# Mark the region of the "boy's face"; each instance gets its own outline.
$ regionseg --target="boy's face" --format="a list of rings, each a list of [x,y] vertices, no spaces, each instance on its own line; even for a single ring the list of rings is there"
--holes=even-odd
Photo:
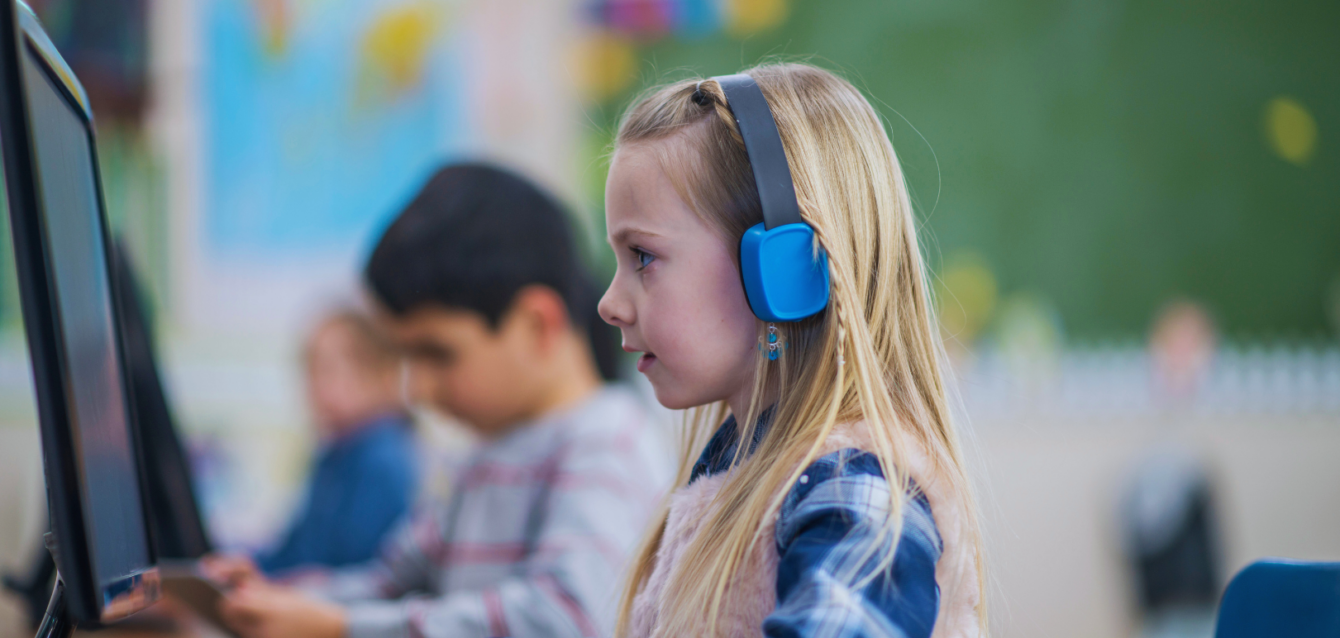
[[[734,258],[735,248],[683,201],[661,166],[653,144],[672,144],[674,140],[624,146],[615,153],[607,181],[606,216],[610,244],[616,255],[616,273],[598,308],[604,320],[621,329],[624,350],[643,353],[636,367],[650,380],[659,402],[674,410],[725,400],[737,406],[751,385],[757,353],[758,322],[750,310]]]
[[[403,352],[408,366],[410,395],[415,402],[429,406],[459,420],[486,438],[502,434],[512,425],[532,416],[529,412],[535,401],[537,383],[534,374],[535,345],[532,336],[514,312],[504,315],[496,329],[491,328],[483,315],[473,311],[431,306],[417,309],[399,318],[382,313],[381,319],[388,332]]]

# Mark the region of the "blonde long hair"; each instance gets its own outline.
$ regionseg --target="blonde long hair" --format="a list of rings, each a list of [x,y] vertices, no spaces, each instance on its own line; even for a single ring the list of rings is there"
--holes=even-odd
[[[751,456],[743,445],[704,525],[671,573],[658,623],[668,636],[690,635],[706,613],[710,632],[715,635],[726,589],[760,538],[765,521],[779,509],[787,489],[814,458],[837,423],[866,422],[871,447],[891,485],[890,518],[882,532],[896,541],[874,545],[893,549],[900,534],[903,502],[910,488],[908,444],[921,446],[935,472],[965,504],[968,540],[978,554],[978,588],[982,587],[979,531],[959,442],[953,427],[940,363],[943,350],[933,313],[910,200],[899,163],[877,113],[855,87],[830,72],[804,64],[774,64],[747,69],[765,94],[780,132],[803,217],[815,230],[817,241],[827,253],[831,283],[830,306],[815,317],[777,326],[789,347],[776,362],[760,356],[749,414],[737,415],[741,440],[752,440],[762,397],[778,397],[769,429]],[[691,79],[650,90],[627,111],[616,134],[615,147],[679,138],[662,156],[662,164],[685,202],[736,245],[746,229],[763,219],[745,148],[720,86],[712,79]],[[644,541],[632,564],[620,610],[617,635],[627,635],[634,596],[648,581],[666,528],[665,508],[658,523]],[[722,403],[692,410],[676,484],[687,482],[696,454],[728,411]],[[894,551],[870,549],[882,569],[891,567]]]

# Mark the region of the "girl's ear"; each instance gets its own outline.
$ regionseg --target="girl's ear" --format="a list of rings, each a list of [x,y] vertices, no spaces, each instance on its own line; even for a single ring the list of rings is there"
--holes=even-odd
[[[561,337],[571,331],[572,327],[566,304],[558,293],[548,286],[538,285],[529,285],[518,291],[504,319],[504,323],[519,321],[521,325],[517,326],[523,330],[537,353],[547,353]]]

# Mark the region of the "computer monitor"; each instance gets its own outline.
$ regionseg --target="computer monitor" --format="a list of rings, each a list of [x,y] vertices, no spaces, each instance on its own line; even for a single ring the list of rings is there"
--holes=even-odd
[[[118,323],[109,279],[108,238],[90,111],[83,89],[26,6],[16,0],[4,0],[0,13],[0,135],[24,322],[32,363],[54,548],[70,615],[83,625],[118,620],[153,603],[159,596],[159,580],[142,497],[142,481]]]
[[[150,314],[130,253],[123,242],[114,239],[111,245],[112,291],[120,323],[135,427],[145,479],[144,497],[150,523],[150,539],[158,561],[191,561],[209,553],[213,546],[196,498],[189,456],[176,429],[176,421],[159,376]],[[46,547],[37,547],[21,571],[4,575],[4,585],[24,600],[32,626],[39,624],[49,599],[56,565]],[[10,261],[0,263],[0,290],[18,287],[13,278],[12,255],[8,253],[8,212],[0,205],[0,236],[5,243],[0,249]],[[8,327],[6,311],[0,313],[0,332]]]

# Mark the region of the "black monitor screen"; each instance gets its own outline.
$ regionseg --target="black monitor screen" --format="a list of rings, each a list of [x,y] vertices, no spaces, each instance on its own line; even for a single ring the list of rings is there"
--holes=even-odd
[[[50,251],[69,392],[74,399],[73,415],[75,436],[95,578],[103,587],[145,570],[150,560],[122,373],[117,353],[102,218],[90,136],[85,121],[50,78],[31,50],[25,50],[22,64],[34,140],[43,213]]]

